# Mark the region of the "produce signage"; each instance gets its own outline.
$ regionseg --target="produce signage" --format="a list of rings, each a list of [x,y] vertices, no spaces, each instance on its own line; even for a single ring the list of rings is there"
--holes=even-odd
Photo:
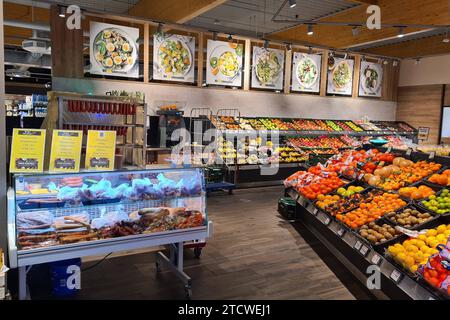
[[[283,88],[284,62],[284,53],[282,50],[272,49],[266,49],[262,47],[255,47],[253,49],[253,65],[251,86],[254,88],[262,88],[280,90]]]
[[[116,142],[116,131],[103,131],[89,130],[88,132],[85,165],[86,169],[106,171],[114,169],[114,165]]]
[[[329,60],[328,67],[327,94],[347,95],[351,95],[352,93],[353,80],[354,60],[331,57]]]
[[[43,172],[43,166],[45,147],[45,143],[46,129],[23,129],[13,128],[12,148],[10,162],[10,173],[34,173]]]
[[[51,151],[49,169],[50,172],[78,172],[80,167],[80,158],[82,143],[83,131],[61,130],[54,130],[52,138]]]
[[[124,77],[139,78],[139,55],[138,53],[139,47],[137,43],[139,36],[139,29],[116,25],[94,22],[90,22],[90,62],[91,66],[90,70],[90,74],[109,75],[120,77]]]
[[[207,58],[206,83],[214,85],[233,86],[240,87],[242,84],[242,65],[243,47],[240,43],[208,40],[207,45]]]
[[[181,35],[159,33],[154,35],[153,68],[153,78],[157,80],[161,80],[187,82],[194,83],[195,53],[195,38]]]
[[[319,93],[320,89],[321,67],[321,61],[322,56],[315,54],[308,54],[297,52],[295,52],[293,56],[292,79],[292,91],[309,92]]]
[[[382,86],[383,72],[382,65],[377,63],[373,63],[365,61],[361,61],[360,75],[359,92],[359,96],[374,97],[381,97]]]

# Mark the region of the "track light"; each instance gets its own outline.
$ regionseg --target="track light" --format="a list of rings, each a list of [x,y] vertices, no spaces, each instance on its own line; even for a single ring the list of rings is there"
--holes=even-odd
[[[290,43],[288,43],[286,47],[287,51],[291,51],[292,49],[292,47]]]
[[[313,27],[312,25],[308,25],[307,35],[311,36],[315,33],[313,31]]]
[[[64,18],[65,18],[65,13],[66,9],[62,6],[59,6],[59,17]]]
[[[214,41],[217,41],[217,32],[213,32],[213,36],[212,36]]]
[[[297,5],[296,0],[289,0],[289,4],[290,8],[293,8]]]
[[[360,30],[358,26],[354,26],[352,29],[352,34],[355,38],[356,37],[360,34]]]
[[[384,65],[386,65],[390,62],[388,60],[384,60]]]
[[[366,57],[364,54],[361,59],[362,62],[366,61]]]
[[[444,43],[450,43],[449,35],[449,31],[447,28],[447,31],[446,31],[444,39],[441,41]]]
[[[399,61],[395,60],[393,62],[393,67],[397,67],[398,66],[398,62]]]
[[[233,39],[231,34],[229,34],[228,39],[227,37],[228,41],[232,41]]]
[[[264,43],[264,49],[266,49],[267,50],[269,45],[269,41],[267,40],[265,40]]]
[[[418,57],[415,62],[415,65],[419,65],[421,61],[420,57],[419,59]]]
[[[404,27],[399,27],[398,33],[397,37],[399,38],[403,38],[405,36],[404,31]]]
[[[312,52],[312,47],[310,46],[308,50],[308,53],[311,54]]]

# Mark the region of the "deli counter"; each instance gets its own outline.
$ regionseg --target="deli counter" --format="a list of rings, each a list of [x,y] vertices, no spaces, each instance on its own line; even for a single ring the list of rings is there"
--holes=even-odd
[[[37,264],[79,257],[103,254],[119,251],[166,245],[171,249],[170,260],[162,252],[158,253],[157,267],[164,264],[171,268],[184,282],[187,295],[191,294],[191,280],[183,271],[183,243],[207,239],[211,230],[211,225],[208,221],[206,206],[206,196],[203,172],[200,168],[172,168],[131,171],[93,172],[70,174],[50,174],[18,175],[14,176],[14,186],[8,193],[8,230],[10,267],[19,268],[19,295],[22,299],[26,297],[26,277],[27,267]]]

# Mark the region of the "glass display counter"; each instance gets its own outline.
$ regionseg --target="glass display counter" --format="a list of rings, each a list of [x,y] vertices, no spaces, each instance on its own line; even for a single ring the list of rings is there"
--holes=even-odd
[[[30,265],[73,258],[119,251],[164,245],[173,245],[174,252],[169,260],[160,252],[158,263],[165,262],[180,274],[186,285],[190,287],[190,279],[182,271],[182,260],[183,242],[207,239],[209,228],[206,209],[204,176],[200,168],[176,168],[148,170],[103,172],[91,172],[72,174],[52,174],[18,175],[14,176],[14,187],[8,192],[8,221],[10,265],[26,272],[25,267]],[[21,279],[24,287],[25,279]]]

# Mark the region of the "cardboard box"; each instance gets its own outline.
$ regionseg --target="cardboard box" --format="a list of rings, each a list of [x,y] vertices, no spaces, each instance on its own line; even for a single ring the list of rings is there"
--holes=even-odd
[[[6,285],[6,273],[0,273],[0,288],[3,287],[7,286]]]
[[[0,289],[0,300],[4,300],[5,299],[6,291],[4,287],[3,287],[1,288]]]

